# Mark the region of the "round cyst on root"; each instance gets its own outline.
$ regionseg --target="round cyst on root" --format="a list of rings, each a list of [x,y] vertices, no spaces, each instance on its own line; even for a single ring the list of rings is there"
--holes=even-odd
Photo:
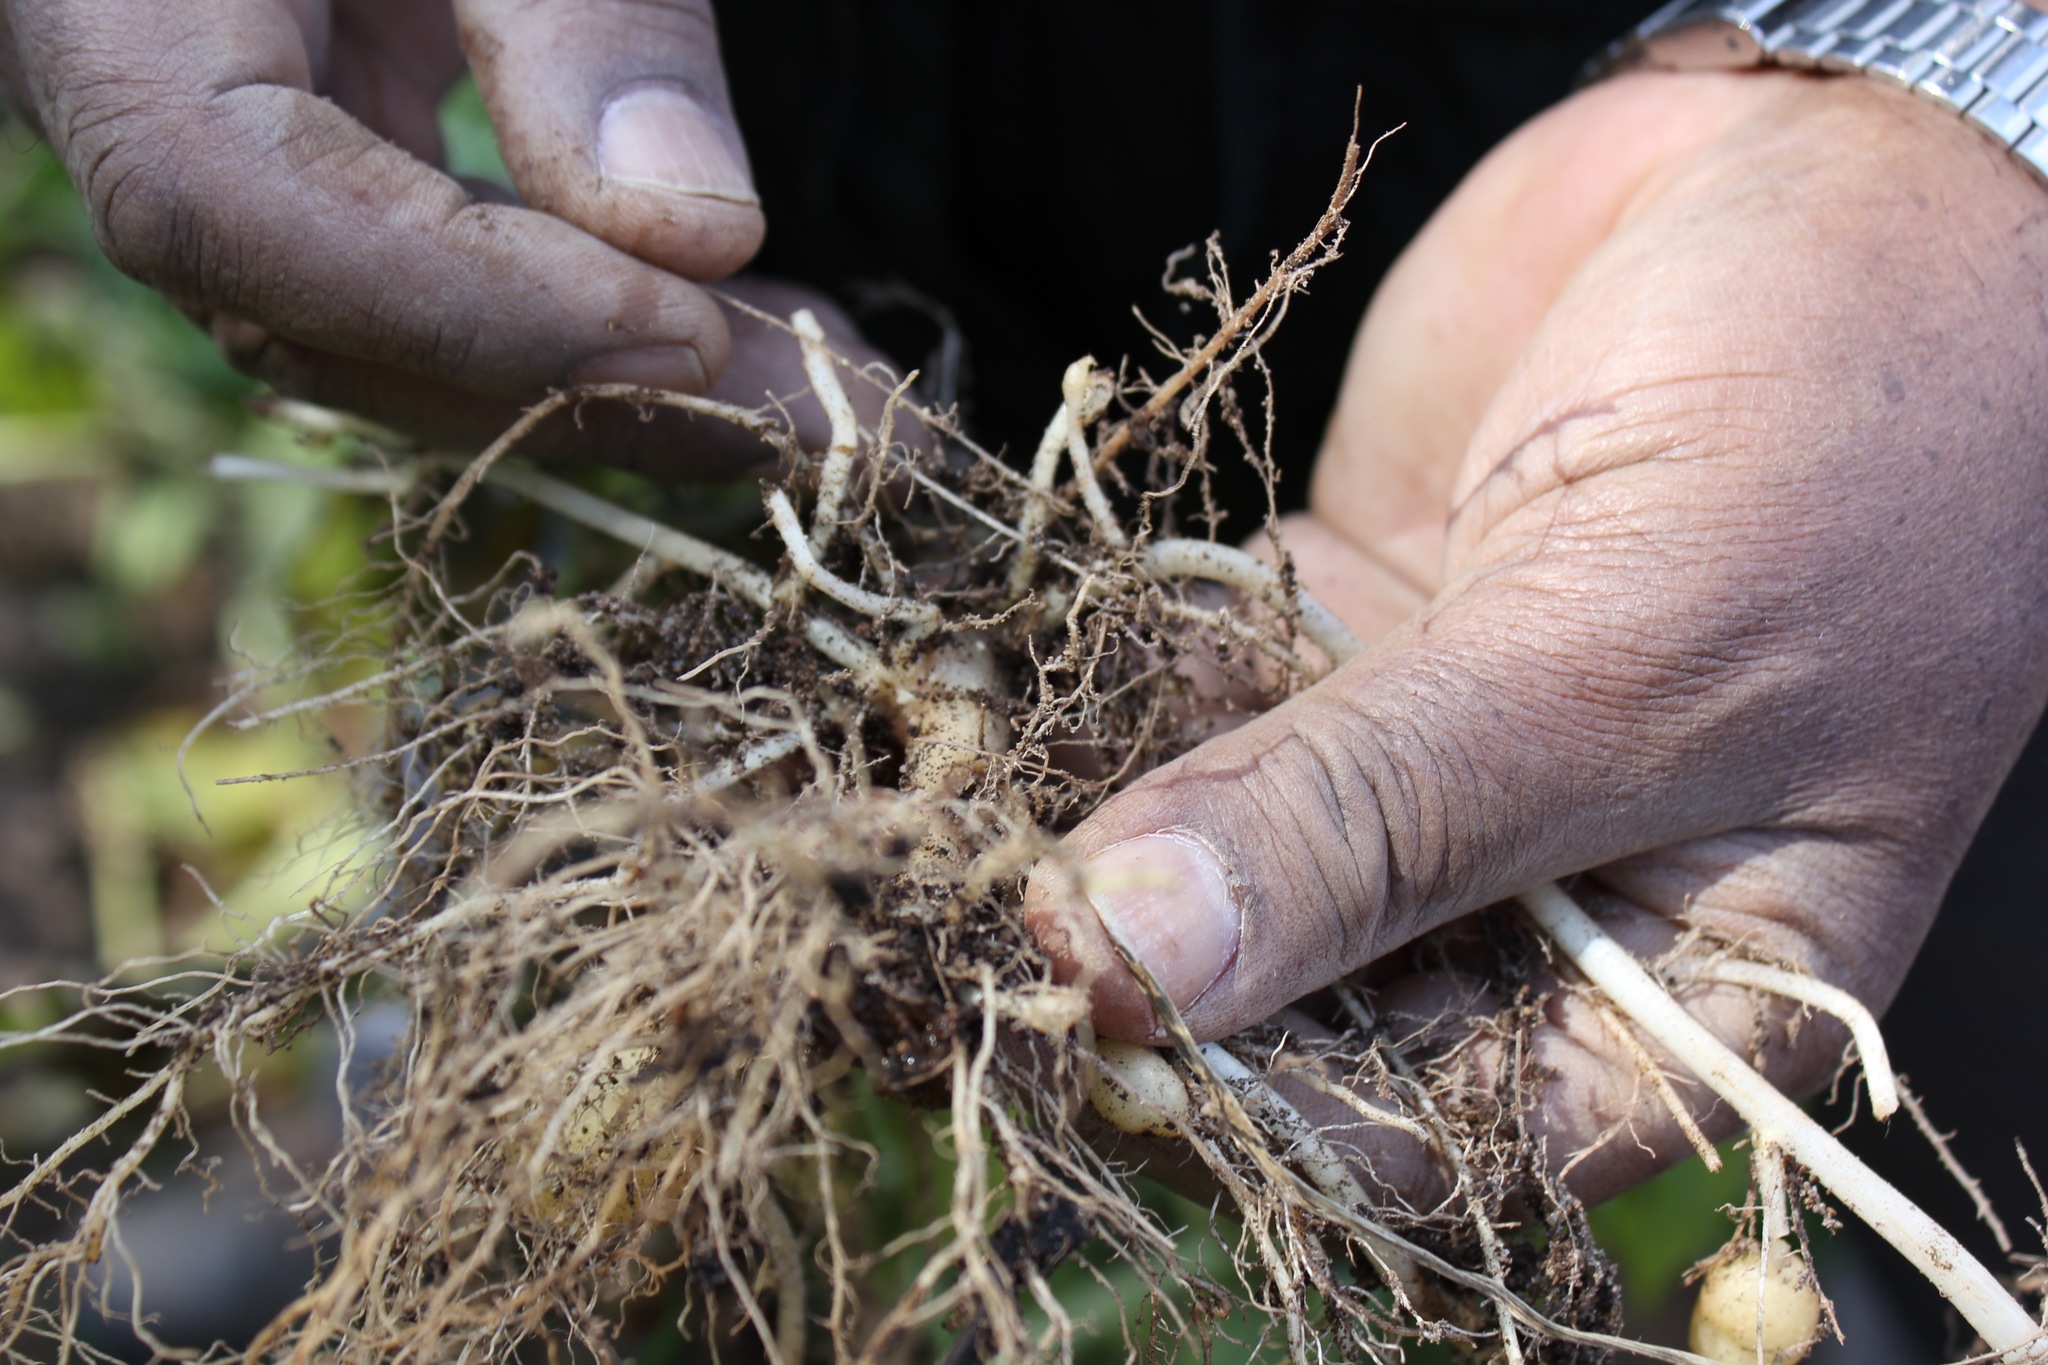
[[[1704,1276],[1691,1324],[1690,1347],[1696,1353],[1728,1365],[1793,1365],[1805,1359],[1818,1337],[1821,1317],[1821,1296],[1809,1270],[1789,1244],[1779,1240],[1770,1247],[1767,1271],[1758,1245],[1726,1249]]]
[[[1171,1136],[1178,1132],[1173,1120],[1186,1118],[1190,1106],[1184,1083],[1168,1061],[1152,1048],[1105,1040],[1097,1046],[1098,1063],[1089,1087],[1089,1099],[1100,1117],[1126,1133]]]

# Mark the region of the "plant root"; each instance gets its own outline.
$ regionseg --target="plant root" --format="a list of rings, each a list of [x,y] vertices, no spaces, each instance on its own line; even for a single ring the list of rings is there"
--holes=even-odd
[[[77,1009],[0,1047],[96,1049],[131,1077],[98,1117],[0,1190],[0,1357],[80,1357],[96,1265],[121,1247],[119,1213],[186,1133],[189,1081],[225,1082],[233,1122],[321,1254],[315,1280],[250,1344],[197,1357],[290,1362],[621,1359],[637,1314],[779,1364],[919,1360],[946,1333],[950,1361],[1070,1359],[1084,1332],[1056,1287],[1064,1275],[1117,1283],[1132,1355],[1246,1330],[1269,1355],[1395,1360],[1416,1340],[1517,1361],[1701,1360],[1620,1337],[1616,1278],[1524,1119],[1545,1083],[1526,1046],[1545,1002],[1525,986],[1481,1028],[1501,1063],[1476,1089],[1448,1056],[1409,1053],[1346,984],[1337,1032],[1309,1045],[1274,1023],[1200,1047],[1139,961],[1129,964],[1172,1040],[1165,1054],[1093,1047],[1083,993],[1057,985],[1019,910],[1026,873],[1110,795],[1213,733],[1216,677],[1247,707],[1274,706],[1359,651],[1357,636],[1299,588],[1268,511],[1272,564],[1222,542],[1208,479],[1217,459],[1242,458],[1271,478],[1271,393],[1260,350],[1310,277],[1334,259],[1365,154],[1353,143],[1333,200],[1311,235],[1239,303],[1215,242],[1168,289],[1215,312],[1215,332],[1184,347],[1155,332],[1171,368],[1162,378],[1075,361],[1028,469],[1013,469],[896,381],[844,366],[808,314],[789,321],[832,434],[823,453],[801,451],[775,413],[616,385],[554,394],[459,473],[428,455],[314,476],[224,456],[224,477],[288,477],[390,502],[382,594],[299,669],[247,677],[209,721],[246,727],[379,707],[380,740],[332,765],[361,779],[367,819],[310,906],[228,960],[164,964],[148,982],[75,988]],[[519,442],[550,415],[593,401],[676,407],[756,434],[782,456],[751,545],[721,545],[519,463]],[[1685,1033],[1699,1028],[1552,887],[1524,902],[1623,1018],[1695,1070],[1853,1208],[1878,1210],[1968,1283],[1955,1296],[1995,1347],[2033,1326],[1956,1246],[1837,1175],[1792,1106]],[[370,1007],[404,1011],[403,1046],[337,1087],[341,1140],[320,1162],[288,1158],[265,1122],[261,1058],[318,1028],[349,1050]],[[1091,1144],[1090,1093],[1115,1125],[1187,1154],[1239,1223],[1228,1283],[1194,1265],[1121,1159]],[[594,532],[634,557],[576,595],[530,555],[479,577],[454,553],[491,489]],[[1280,1093],[1288,1078],[1438,1156],[1452,1197],[1420,1209],[1367,1193],[1375,1183]],[[1883,1047],[1844,1001],[1759,967],[1745,981],[1851,1019],[1877,1101]],[[847,383],[874,384],[885,414],[872,438],[857,426]],[[932,435],[925,451],[890,439],[899,418]]]

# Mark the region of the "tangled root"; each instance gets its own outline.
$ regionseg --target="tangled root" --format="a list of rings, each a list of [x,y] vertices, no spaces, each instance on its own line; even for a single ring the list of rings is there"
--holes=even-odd
[[[1112,792],[1203,740],[1231,711],[1264,709],[1314,681],[1357,642],[1299,588],[1276,534],[1269,563],[1222,544],[1207,479],[1219,459],[1247,458],[1270,479],[1270,388],[1260,350],[1297,292],[1336,254],[1362,159],[1357,147],[1316,231],[1240,301],[1212,241],[1197,275],[1168,272],[1171,290],[1214,311],[1217,329],[1185,346],[1159,339],[1168,375],[1076,362],[1029,468],[1012,469],[892,383],[845,369],[805,314],[790,323],[833,434],[823,454],[799,450],[776,414],[634,389],[589,389],[552,398],[439,495],[428,460],[392,472],[391,593],[359,634],[383,660],[371,677],[265,710],[243,697],[222,712],[254,724],[367,701],[385,708],[387,745],[366,759],[377,826],[342,875],[374,888],[367,910],[343,915],[321,902],[223,968],[88,992],[76,1015],[14,1042],[78,1041],[154,1060],[92,1126],[26,1171],[0,1201],[13,1251],[0,1272],[0,1355],[78,1349],[75,1324],[151,1155],[180,1141],[186,1081],[211,1066],[236,1083],[236,1122],[321,1251],[316,1279],[246,1350],[248,1360],[613,1359],[649,1302],[722,1349],[774,1362],[915,1358],[943,1330],[957,1360],[1070,1357],[1078,1331],[1048,1279],[1063,1262],[1133,1266],[1146,1301],[1125,1309],[1156,1340],[1204,1341],[1233,1306],[1292,1357],[1395,1359],[1417,1337],[1513,1359],[1596,1359],[1618,1343],[1615,1281],[1527,1131],[1530,941],[1511,929],[1499,937],[1494,976],[1510,1006],[1489,1024],[1501,1072],[1476,1085],[1456,1054],[1410,1057],[1353,992],[1337,1032],[1310,1045],[1275,1024],[1222,1044],[1102,1060],[1089,1045],[1084,997],[1058,985],[1018,913],[1024,874]],[[781,452],[758,561],[666,528],[505,458],[549,412],[597,400],[671,406],[754,432]],[[301,1170],[268,1135],[251,1060],[322,1021],[342,1036],[371,1001],[401,1001],[412,1023],[402,1051],[344,1101],[344,1141],[325,1166]],[[632,545],[644,560],[614,591],[559,598],[544,567],[522,556],[485,584],[457,589],[442,553],[479,485],[506,489]],[[1350,1171],[1267,1081],[1278,1070],[1327,1078],[1440,1157],[1451,1193],[1440,1206],[1373,1211]],[[1240,1223],[1236,1284],[1206,1276],[1086,1131],[1097,1109],[1186,1152]],[[860,1212],[884,1156],[862,1134],[860,1103],[929,1109],[947,1160],[925,1221],[877,1244]],[[29,1238],[12,1221],[30,1205],[63,1217],[60,1234]],[[876,385],[884,416],[859,427],[846,383]],[[900,1292],[875,1290],[881,1266],[904,1267]]]

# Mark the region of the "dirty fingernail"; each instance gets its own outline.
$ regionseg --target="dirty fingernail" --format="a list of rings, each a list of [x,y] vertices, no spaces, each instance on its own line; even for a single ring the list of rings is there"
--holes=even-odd
[[[601,173],[608,179],[695,196],[752,204],[759,202],[738,136],[724,117],[708,110],[685,92],[668,86],[642,86],[617,95],[604,110],[598,128],[598,156]]]
[[[581,365],[569,378],[572,385],[623,384],[702,395],[708,388],[708,378],[699,353],[693,346],[678,344],[625,350],[597,356]]]
[[[1190,1009],[1222,976],[1237,955],[1242,925],[1241,911],[1221,861],[1209,844],[1189,832],[1168,830],[1114,844],[1088,859],[1083,868],[1084,887],[1099,916],[1147,967],[1178,1008]]]

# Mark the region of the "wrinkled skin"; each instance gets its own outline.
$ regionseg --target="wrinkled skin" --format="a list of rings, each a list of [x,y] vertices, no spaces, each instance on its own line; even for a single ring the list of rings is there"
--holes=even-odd
[[[1110,870],[1090,891],[1146,953],[1202,1037],[1227,1035],[1434,927],[1538,881],[1573,874],[1619,936],[1645,953],[1670,943],[1678,916],[1812,970],[1881,1006],[1897,987],[1958,858],[2043,706],[2048,640],[2038,616],[2048,584],[2047,192],[1941,112],[1861,80],[1749,75],[1628,77],[1582,93],[1530,124],[1478,168],[1395,268],[1363,326],[1305,515],[1287,528],[1305,580],[1375,644],[1321,686],[1138,784],[1072,837],[1072,851]],[[284,389],[440,434],[487,435],[552,384],[617,378],[754,399],[791,356],[759,327],[740,342],[700,285],[745,263],[763,232],[704,0],[183,0],[0,0],[0,73],[70,168],[111,258],[207,324],[233,360]],[[1538,1118],[1558,1166],[1638,1105],[1632,1133],[1574,1168],[1576,1191],[1596,1199],[1685,1153],[1623,1054],[1581,1005],[1557,1003],[1536,1046],[1555,1078]],[[1063,972],[1089,981],[1104,1031],[1143,1040],[1154,1023],[1061,866],[1035,877],[1028,907]],[[467,55],[491,107],[524,208],[481,200],[442,173],[432,108]],[[731,471],[733,455],[629,423],[604,443],[650,469],[701,475]],[[1840,1036],[1816,1024],[1766,1059],[1781,1084],[1809,1089],[1839,1055]],[[1490,1004],[1453,980],[1411,979],[1382,993],[1383,1009],[1420,1014]],[[637,160],[605,154],[606,109],[657,90]],[[1688,1000],[1733,1041],[1752,1042],[1755,1003],[1728,991],[1693,991]]]
[[[758,250],[765,224],[729,104],[708,0],[178,0],[0,0],[0,69],[17,109],[52,142],[86,203],[98,239],[115,265],[165,294],[209,331],[232,364],[288,393],[356,411],[437,440],[480,445],[551,388],[579,382],[635,382],[758,404],[765,388],[800,389],[795,347],[779,334],[723,310],[698,283],[730,275]],[[760,445],[669,414],[649,424],[619,409],[591,409],[599,440],[564,419],[542,434],[666,476],[727,477],[759,461]],[[467,65],[476,72],[520,199],[446,176],[435,107]],[[775,312],[806,303],[859,359],[873,358],[830,304],[782,286],[742,282],[724,288]]]
[[[1881,1008],[1896,990],[1972,833],[2042,710],[2048,666],[2048,193],[1953,119],[1872,82],[1751,73],[1623,78],[1580,94],[1527,126],[1480,165],[1395,267],[1362,326],[1305,515],[1289,527],[1304,579],[1375,644],[1315,689],[1149,777],[1098,813],[1069,845],[1099,869],[1091,898],[1155,968],[1199,1037],[1225,1036],[1425,931],[1540,881],[1586,872],[1577,889],[1638,952],[1669,945],[1677,918],[1806,967]],[[1613,1141],[1571,1177],[1582,1197],[1599,1198],[1687,1151],[1614,1042],[1582,1006],[1556,1003],[1536,1047],[1556,1075],[1539,1118],[1555,1162],[1587,1146],[1639,1101],[1633,1140]],[[1125,1039],[1153,1036],[1152,1015],[1059,868],[1044,868],[1029,905],[1065,973],[1091,981],[1098,1026]],[[1809,1091],[1840,1057],[1840,1032],[1808,1026],[1767,1068],[1788,1089]],[[1755,1004],[1723,989],[1688,998],[1738,1048],[1751,1044]],[[1457,1000],[1452,983],[1416,979],[1389,988],[1387,1006],[1426,1013]]]

